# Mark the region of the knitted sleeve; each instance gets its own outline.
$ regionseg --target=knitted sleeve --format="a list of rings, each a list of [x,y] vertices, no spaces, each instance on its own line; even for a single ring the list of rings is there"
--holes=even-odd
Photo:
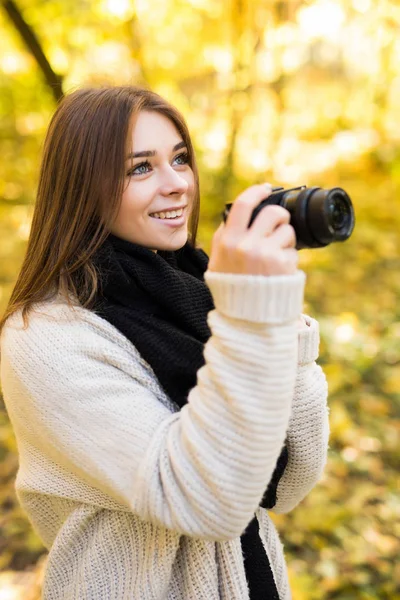
[[[319,337],[319,329],[318,322],[310,317],[305,316],[309,328],[299,331],[299,356],[292,410],[286,442],[288,453],[288,460],[283,474],[277,485],[275,505],[269,508],[274,512],[279,513],[288,512],[298,504],[310,491],[321,478],[326,462],[327,456],[329,432],[327,397],[328,392],[326,378],[321,367],[315,362],[318,357]]]
[[[178,412],[172,414],[143,375],[143,361],[135,354],[129,341],[107,322],[89,311],[77,309],[77,319],[65,305],[57,305],[51,314],[32,313],[29,327],[24,330],[17,324],[5,327],[2,338],[1,378],[5,402],[16,435],[23,465],[56,464],[69,476],[69,487],[59,492],[76,500],[99,504],[101,497],[110,498],[123,510],[131,511],[143,519],[185,535],[214,540],[232,539],[240,535],[252,518],[274,469],[285,439],[291,412],[298,354],[296,322],[302,308],[305,274],[299,270],[295,275],[271,277],[206,274],[206,280],[213,294],[216,308],[207,315],[212,334],[204,348],[205,364],[198,372],[197,385],[189,392],[188,403]],[[35,483],[42,493],[50,492],[50,484],[45,477]]]

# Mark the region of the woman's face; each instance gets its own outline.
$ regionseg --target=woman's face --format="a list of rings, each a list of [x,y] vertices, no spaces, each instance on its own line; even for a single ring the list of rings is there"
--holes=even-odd
[[[131,151],[126,158],[125,169],[125,187],[119,211],[110,231],[118,237],[154,250],[177,250],[185,245],[188,235],[188,218],[192,209],[195,190],[194,174],[188,163],[188,151],[181,136],[172,122],[162,114],[155,112],[141,111],[138,116],[132,131]],[[177,216],[167,211],[179,211]]]

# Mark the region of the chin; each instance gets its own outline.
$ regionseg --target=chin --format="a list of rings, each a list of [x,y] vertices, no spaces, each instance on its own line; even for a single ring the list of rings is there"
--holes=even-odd
[[[188,231],[179,234],[169,240],[161,242],[155,242],[152,246],[153,249],[163,251],[173,251],[181,249],[186,243],[188,239]]]

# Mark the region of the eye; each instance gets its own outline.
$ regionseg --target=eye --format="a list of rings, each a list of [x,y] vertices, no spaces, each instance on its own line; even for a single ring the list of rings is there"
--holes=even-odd
[[[183,153],[182,153],[175,157],[174,161],[179,161],[178,164],[181,165],[188,164],[189,160],[189,157],[187,152]]]
[[[127,172],[127,176],[138,175],[146,174],[151,167],[150,162],[149,164],[148,160],[137,165],[132,169]]]
[[[137,165],[133,168],[127,172],[127,177],[138,175],[143,175],[148,173],[151,169],[151,165],[147,160]],[[175,157],[174,162],[180,166],[188,164],[189,160],[189,156],[187,152],[185,152],[180,154]]]

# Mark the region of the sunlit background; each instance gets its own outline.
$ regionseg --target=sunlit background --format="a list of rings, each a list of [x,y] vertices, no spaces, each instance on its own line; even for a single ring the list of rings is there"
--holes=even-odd
[[[300,252],[300,266],[307,274],[305,311],[319,320],[321,329],[320,363],[328,376],[331,431],[329,461],[322,481],[292,514],[274,517],[285,546],[294,600],[339,600],[400,599],[400,501],[399,496],[400,434],[400,3],[394,0],[294,0],[287,2],[258,0],[106,0],[18,0],[0,3],[0,311],[4,309],[19,270],[29,234],[41,149],[46,128],[60,95],[87,84],[144,84],[166,97],[184,113],[191,131],[201,172],[202,203],[199,242],[207,252],[225,203],[250,184],[265,181],[283,185],[342,186],[351,196],[357,214],[354,234],[346,243]],[[4,408],[0,403],[0,600],[38,599],[46,552],[16,502],[13,486],[18,462],[15,440]],[[34,34],[53,74],[46,76],[24,30],[11,18],[15,8]]]

